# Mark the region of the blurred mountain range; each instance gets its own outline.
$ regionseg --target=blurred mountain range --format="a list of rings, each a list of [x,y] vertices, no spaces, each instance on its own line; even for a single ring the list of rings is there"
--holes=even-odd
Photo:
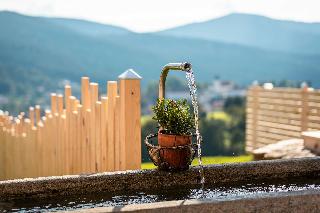
[[[136,70],[143,78],[143,86],[150,80],[158,80],[161,68],[165,64],[169,62],[189,61],[194,65],[197,81],[210,81],[217,75],[224,79],[233,80],[242,84],[248,84],[255,80],[310,80],[314,85],[319,86],[320,72],[320,24],[303,23],[288,21],[281,21],[255,15],[239,14],[232,14],[205,22],[191,24],[159,32],[149,33],[135,33],[129,30],[119,27],[80,20],[59,18],[35,17],[27,16],[12,12],[1,11],[0,19],[0,94],[13,94],[17,84],[24,85],[30,83],[35,84],[42,81],[53,83],[61,79],[70,79],[78,82],[80,76],[87,75],[99,83],[103,83],[109,80],[116,80],[118,75],[130,67]]]

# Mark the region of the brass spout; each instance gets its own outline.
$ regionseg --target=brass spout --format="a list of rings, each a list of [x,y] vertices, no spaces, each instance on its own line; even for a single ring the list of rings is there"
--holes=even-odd
[[[159,82],[159,99],[164,99],[165,97],[165,83],[169,70],[178,70],[188,72],[192,69],[192,65],[190,63],[186,62],[182,63],[170,63],[164,66],[162,70]]]

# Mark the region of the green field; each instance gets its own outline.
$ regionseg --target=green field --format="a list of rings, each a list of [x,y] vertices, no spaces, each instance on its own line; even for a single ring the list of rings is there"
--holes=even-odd
[[[142,115],[141,118],[141,124],[142,126],[145,125],[146,122],[152,120],[152,116],[150,115]]]
[[[240,156],[221,156],[207,157],[203,157],[202,160],[203,161],[203,165],[216,164],[232,163],[241,162],[245,162],[252,161],[253,159],[251,155],[244,155]],[[141,169],[152,169],[156,168],[152,162],[148,162],[146,163],[142,163]],[[192,165],[198,165],[198,161],[196,157],[193,162]]]
[[[232,121],[231,120],[230,116],[226,113],[222,111],[215,111],[213,112],[209,112],[207,115],[207,119],[211,119],[222,120],[228,123],[228,122]]]

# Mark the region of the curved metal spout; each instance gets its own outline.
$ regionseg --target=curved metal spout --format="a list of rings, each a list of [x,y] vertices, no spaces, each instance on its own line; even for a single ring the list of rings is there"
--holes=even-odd
[[[183,63],[170,63],[164,66],[162,70],[159,82],[159,99],[164,99],[165,97],[165,84],[166,78],[168,74],[169,70],[178,70],[188,72],[192,69],[192,67],[191,63],[185,62]]]

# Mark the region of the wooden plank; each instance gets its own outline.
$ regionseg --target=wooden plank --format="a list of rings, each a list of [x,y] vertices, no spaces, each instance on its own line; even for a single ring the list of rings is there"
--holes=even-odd
[[[302,108],[295,106],[294,108],[293,106],[291,107],[284,106],[271,104],[259,104],[258,109],[265,110],[269,110],[281,112],[287,112],[300,113],[302,110]],[[248,108],[249,112],[253,109]]]
[[[22,173],[22,178],[25,178],[26,176],[26,171],[27,167],[26,162],[27,164],[26,157],[26,147],[27,137],[26,133],[23,133],[22,136],[21,150],[24,150],[21,153],[21,165],[22,171],[21,175]]]
[[[96,156],[95,161],[96,165],[95,166],[95,171],[98,172],[102,172],[102,160],[101,155],[102,157],[101,148],[101,105],[102,105],[100,101],[97,101],[95,105],[95,143]]]
[[[319,123],[314,122],[310,122],[308,123],[308,127],[311,128],[315,129],[320,130],[320,121],[317,122]]]
[[[290,125],[279,123],[270,122],[262,121],[258,121],[258,126],[262,126],[274,128],[278,129],[287,130],[298,132],[300,132],[300,129],[302,129],[298,126]]]
[[[80,153],[81,169],[81,173],[85,173],[87,172],[86,165],[87,164],[86,159],[87,159],[86,156],[87,151],[86,148],[86,141],[89,136],[88,137],[86,129],[87,124],[86,117],[86,111],[84,107],[85,106],[82,106],[81,113],[81,136],[80,149]]]
[[[312,122],[312,120],[315,121],[319,121],[320,116],[317,114],[309,114],[309,116],[306,112],[306,115],[309,122],[309,118]]]
[[[59,115],[62,115],[63,113],[64,106],[63,105],[63,95],[62,94],[58,94],[57,99],[57,105],[58,109],[57,110]]]
[[[47,119],[47,129],[46,133],[47,137],[46,145],[46,155],[48,159],[47,162],[47,176],[51,176],[55,175],[55,164],[56,166],[55,159],[54,149],[55,139],[55,134],[56,134],[54,126],[55,126],[55,118],[53,114],[51,113],[46,117]]]
[[[277,103],[265,102],[259,101],[259,105],[262,104],[270,105],[274,105],[284,107],[291,108],[293,107],[300,108],[302,107],[301,104],[295,104],[283,102],[284,103]],[[253,104],[252,99],[248,99],[247,102],[247,106],[249,109],[253,107]]]
[[[257,129],[256,134],[257,132],[257,138],[261,139],[259,138],[261,137],[270,138],[276,140],[282,140],[292,138],[296,138],[294,137],[293,137],[290,135],[281,134],[280,132],[276,133],[272,133],[263,131],[258,131]]]
[[[308,101],[308,88],[306,87],[304,88],[303,88],[301,92],[302,96],[302,104],[301,121],[301,131],[306,131],[308,128],[308,114],[309,110]]]
[[[79,131],[78,126],[79,128],[78,121],[79,121],[78,116],[78,111],[74,111],[72,112],[71,121],[71,132],[72,140],[70,149],[71,161],[71,173],[74,174],[78,174],[79,171],[77,170],[78,166],[78,152],[77,154],[78,148],[78,141]]]
[[[17,177],[17,161],[16,163],[18,152],[17,154],[16,146],[17,148],[16,141],[17,138],[15,134],[14,127],[15,126],[13,123],[13,128],[11,132],[11,136],[10,140],[11,146],[11,151],[10,155],[11,155],[12,164],[11,164],[12,166],[11,173],[12,171],[11,175],[12,179],[16,179]]]
[[[108,110],[107,115],[108,113],[108,134],[107,159],[107,171],[114,171],[115,169],[115,108],[117,92],[117,82],[115,81],[108,81],[107,84],[107,88],[108,104],[107,108]]]
[[[313,108],[309,106],[309,111],[306,113],[310,116],[320,117],[320,110],[316,109]]]
[[[74,96],[70,96],[69,98],[69,102],[71,110],[69,114],[70,118],[69,125],[69,142],[67,148],[69,166],[68,170],[70,174],[75,174],[74,172],[75,160],[74,162],[75,155],[76,137],[76,115],[74,109],[74,107],[76,99]]]
[[[316,119],[310,119],[309,122],[310,123],[320,124],[320,120]]]
[[[257,140],[256,129],[255,129],[257,125],[257,116],[258,98],[258,94],[261,89],[261,88],[257,86],[254,86],[250,88],[250,89],[252,96],[250,97],[247,99],[247,106],[249,105],[249,99],[250,98],[251,98],[252,103],[250,105],[252,105],[252,106],[251,110],[248,106],[246,110],[247,112],[252,114],[252,124],[253,134],[251,140],[252,141],[251,145],[254,146],[255,146]],[[247,121],[246,125],[246,129],[248,128],[249,124]]]
[[[292,113],[278,112],[266,110],[259,110],[258,113],[258,115],[266,116],[270,116],[275,117],[291,119],[300,120],[301,118],[301,114],[297,113]]]
[[[294,93],[280,92],[267,92],[264,90],[259,93],[259,97],[268,98],[277,99],[294,100],[300,100],[301,98],[301,94],[299,90],[298,91]]]
[[[72,89],[70,85],[66,85],[65,88],[65,100],[66,112],[65,110],[66,116],[66,120],[65,143],[65,156],[64,173],[66,174],[70,174],[70,163],[71,165],[69,153],[70,147],[70,128],[71,130],[70,124],[72,108],[70,99],[69,99],[72,94]]]
[[[29,157],[29,153],[30,136],[29,132],[31,128],[31,122],[29,118],[26,118],[24,119],[26,136],[24,143],[24,151],[23,155],[24,163],[23,162],[24,174],[23,172],[24,177],[27,177],[28,175],[29,169],[28,171]]]
[[[86,150],[85,148],[86,154],[85,152],[86,171],[84,172],[89,173],[91,172],[91,138],[91,120],[90,122],[91,116],[91,110],[89,109],[88,108],[85,112],[85,117],[86,125],[85,123],[86,133]]]
[[[302,104],[301,100],[297,100],[285,99],[277,99],[265,98],[259,97],[259,103],[272,104],[270,103],[275,104],[292,105],[300,106]]]
[[[96,144],[96,140],[95,135],[96,137],[95,130],[95,119],[96,121],[95,112],[95,104],[98,100],[98,84],[96,83],[90,83],[90,100],[91,104],[90,123],[92,131],[90,131],[90,140],[91,144],[90,146],[91,150],[90,157],[90,170],[91,172],[95,172],[96,170],[96,147],[95,142]]]
[[[43,172],[43,158],[46,156],[43,156],[43,152],[44,142],[43,140],[46,136],[43,131],[44,130],[44,126],[42,120],[39,122],[38,123],[36,137],[37,137],[36,152],[36,172],[37,172],[36,176],[38,177],[42,176]]]
[[[10,157],[10,153],[12,152],[11,147],[11,142],[10,144],[11,137],[10,128],[9,130],[6,126],[5,128],[5,142],[6,140],[5,147],[6,152],[5,155],[5,178],[8,179],[12,178],[12,175],[11,170],[13,165],[12,164],[12,159]]]
[[[315,102],[313,101],[309,101],[308,104],[310,108],[313,108],[319,110],[320,108],[320,103]]]
[[[80,104],[78,104],[77,111],[78,114],[77,119],[77,131],[76,135],[77,137],[76,154],[76,173],[78,174],[82,173],[82,151],[83,145],[82,147],[82,142],[84,142],[84,130],[82,122],[83,120],[83,106]]]
[[[300,131],[291,131],[280,129],[275,128],[267,127],[260,125],[258,125],[257,130],[257,131],[261,131],[270,133],[281,134],[293,137],[300,137],[301,134]]]
[[[60,173],[61,175],[65,175],[66,173],[65,167],[66,161],[66,141],[66,129],[67,125],[66,120],[66,115],[62,114],[60,117],[59,133],[59,137],[60,143],[59,142],[60,148],[59,147],[60,153]]]
[[[64,90],[65,97],[64,95],[65,99],[65,103],[66,109],[68,112],[68,108],[71,112],[71,107],[69,103],[69,97],[72,96],[72,89],[70,85],[65,85],[65,92]]]
[[[36,164],[37,159],[35,158],[37,155],[37,136],[36,138],[37,132],[38,127],[32,127],[30,135],[31,135],[31,141],[30,147],[31,145],[30,156],[30,161],[29,168],[31,172],[31,176],[29,177],[37,177],[37,168]]]
[[[89,86],[90,82],[88,77],[82,77],[81,82],[81,102],[85,110],[90,109],[91,105],[90,100],[90,95]]]
[[[258,115],[258,120],[260,121],[273,122],[281,124],[285,124],[295,126],[299,126],[301,125],[301,121],[296,119],[283,118],[275,116],[268,116]]]
[[[107,148],[108,144],[107,137],[108,125],[107,127],[108,115],[108,107],[107,109],[108,103],[108,98],[106,97],[102,97],[101,100],[102,104],[101,109],[101,152],[102,166],[101,166],[103,171],[107,171]]]
[[[34,126],[35,122],[35,116],[34,107],[29,107],[29,114],[30,122],[31,126]]]
[[[36,126],[38,126],[38,122],[40,122],[41,118],[41,109],[40,105],[36,105],[35,108],[35,118]]]
[[[126,154],[121,158],[121,162],[124,162],[124,165],[120,165],[121,169],[140,169],[141,167],[141,116],[140,105],[141,101],[140,86],[140,79],[138,75],[136,79],[128,78],[120,78],[120,142],[121,140],[120,148],[126,149],[119,152]]]
[[[261,137],[263,136],[259,137],[259,146],[258,148],[262,147],[266,145],[273,144],[278,142],[281,140],[265,137]]]
[[[54,115],[58,112],[57,107],[57,97],[56,93],[51,93],[51,111],[53,114]]]
[[[115,133],[114,132],[115,136],[115,170],[118,171],[122,169],[120,167],[121,159],[120,155],[125,153],[121,153],[120,132],[120,96],[116,96],[115,103],[115,129],[114,127]],[[122,149],[123,151],[123,148]]]
[[[279,141],[278,139],[275,139],[261,136],[257,139],[257,143],[256,146],[252,147],[255,149],[266,145],[275,143]],[[250,144],[253,144],[252,143],[252,141],[250,141]],[[249,145],[251,146],[252,146],[252,145]]]

